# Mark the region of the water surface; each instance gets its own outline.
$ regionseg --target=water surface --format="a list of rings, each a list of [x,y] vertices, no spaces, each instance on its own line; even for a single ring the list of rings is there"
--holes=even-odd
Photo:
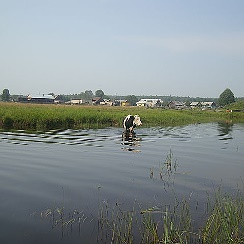
[[[207,193],[219,186],[225,191],[231,192],[240,187],[244,173],[244,124],[211,123],[178,127],[156,128],[140,128],[136,130],[136,137],[125,141],[122,137],[123,130],[119,128],[112,128],[97,130],[65,130],[31,133],[23,131],[9,132],[0,131],[0,194],[1,198],[0,207],[0,243],[97,243],[97,216],[100,202],[105,201],[112,205],[115,203],[120,204],[124,208],[130,208],[135,202],[139,202],[144,208],[155,206],[162,206],[173,203],[176,198],[191,198],[194,207],[197,201],[198,208],[203,210]],[[65,215],[80,215],[80,224],[57,227],[50,218],[40,218],[47,208],[65,208]],[[165,163],[169,158],[172,164],[170,169],[165,167]],[[196,218],[201,218],[201,214]]]

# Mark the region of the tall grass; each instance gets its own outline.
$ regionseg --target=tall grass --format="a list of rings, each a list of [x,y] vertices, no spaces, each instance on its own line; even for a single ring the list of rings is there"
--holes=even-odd
[[[135,205],[131,210],[127,211],[123,209],[121,205],[117,204],[110,206],[107,202],[103,202],[104,205],[101,209],[99,218],[100,228],[99,230],[100,240],[105,243],[124,243],[128,244],[137,243],[178,243],[179,240],[184,240],[186,236],[185,234],[190,230],[185,228],[191,228],[186,219],[183,218],[187,215],[185,214],[179,215],[178,210],[174,209],[174,213],[170,212],[170,210],[166,205],[165,209],[161,208],[151,208],[143,210],[138,206]]]
[[[244,243],[244,202],[242,194],[237,193],[235,197],[231,197],[230,195],[225,194],[221,194],[218,192],[215,196],[213,205],[205,224],[202,228],[201,233],[202,241],[204,244],[221,243],[232,243],[239,244]]]
[[[64,128],[64,129],[71,128],[92,128],[108,126],[116,126],[118,120],[116,110],[112,114],[109,110],[93,107],[66,106],[44,105],[22,104],[5,104],[1,103],[0,106],[0,127],[8,129],[21,129],[40,130],[44,130]]]
[[[85,128],[102,128],[111,126],[116,127],[122,126],[122,122],[124,117],[129,114],[139,114],[145,127],[158,126],[168,126],[181,125],[193,123],[210,122],[228,120],[232,120],[235,122],[244,122],[244,113],[232,113],[208,111],[192,110],[176,111],[178,110],[165,110],[161,108],[154,109],[150,109],[138,107],[113,107],[91,106],[76,106],[54,105],[21,104],[15,103],[0,103],[0,128],[9,129],[41,130],[76,128],[74,129]]]
[[[143,208],[139,203],[135,201],[134,206],[130,209],[125,209],[122,204],[118,203],[110,204],[104,200],[100,202],[99,201],[97,243],[130,244],[140,243],[141,244],[234,244],[244,244],[244,205],[243,194],[239,193],[232,195],[224,194],[219,191],[208,199],[209,208],[205,211],[206,219],[202,218],[201,228],[197,229],[194,226],[194,219],[192,216],[190,208],[190,200],[183,199],[180,201],[176,199],[175,205],[166,205],[162,207],[157,207]],[[61,228],[62,235],[69,228],[74,231],[73,227],[78,226],[79,233],[84,225],[95,221],[95,217],[90,218],[88,214],[78,210],[68,211],[63,207],[57,207],[46,209],[40,213],[41,218],[50,220],[52,228],[57,227]],[[33,213],[32,216],[36,216],[37,213]]]
[[[100,206],[100,213],[99,217],[100,229],[99,240],[103,243],[126,243],[157,244],[161,243],[166,244],[220,244],[224,243],[229,244],[244,244],[244,206],[243,195],[232,196],[220,193],[212,197],[213,205],[206,214],[206,219],[202,221],[202,227],[199,229],[194,228],[194,221],[189,207],[190,203],[186,200],[176,201],[178,203],[174,206],[156,207],[140,210],[134,206],[131,210],[123,210],[121,205],[117,204],[110,206],[107,202],[103,202],[104,205]]]
[[[128,204],[125,206],[120,202],[111,203],[107,200],[102,200],[98,199],[98,214],[97,219],[98,223],[97,236],[97,243],[130,244],[140,243],[141,244],[218,244],[222,243],[231,244],[244,244],[244,207],[243,190],[239,190],[232,194],[223,193],[220,187],[215,193],[207,195],[207,199],[200,204],[207,207],[204,211],[196,214],[197,208],[192,208],[191,197],[178,199],[175,194],[174,203],[169,204],[159,203],[155,206],[144,206],[135,200],[132,206]],[[63,206],[58,208],[48,208],[40,213],[41,217],[50,219],[53,227],[60,226],[63,234],[64,228],[69,227],[78,226],[79,231],[88,219],[88,215],[81,211],[76,210],[68,212]],[[171,174],[175,173],[177,165],[175,161],[171,149],[159,173],[165,175],[171,178]],[[205,216],[201,218],[201,224],[199,228],[198,216]],[[193,218],[198,215],[197,219]],[[92,221],[96,219],[95,216]]]

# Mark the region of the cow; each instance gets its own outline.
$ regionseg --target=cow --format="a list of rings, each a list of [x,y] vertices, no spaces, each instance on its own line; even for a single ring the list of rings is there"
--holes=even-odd
[[[130,133],[134,133],[134,129],[136,126],[140,126],[142,123],[140,119],[139,115],[127,115],[124,120],[123,122],[123,126],[125,130],[125,132]]]

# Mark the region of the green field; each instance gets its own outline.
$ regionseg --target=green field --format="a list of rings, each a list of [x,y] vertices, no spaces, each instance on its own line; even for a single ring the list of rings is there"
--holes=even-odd
[[[141,107],[120,107],[98,106],[81,106],[59,105],[22,104],[18,103],[0,103],[0,128],[5,129],[41,130],[60,129],[73,129],[94,128],[117,127],[121,127],[123,119],[127,114],[139,114],[144,127],[163,126],[172,126],[197,123],[224,121],[236,123],[237,122],[244,123],[244,112],[237,112],[229,113],[224,110],[222,111],[212,111],[208,110],[204,111],[200,110],[168,110],[161,108],[155,108],[153,109]]]

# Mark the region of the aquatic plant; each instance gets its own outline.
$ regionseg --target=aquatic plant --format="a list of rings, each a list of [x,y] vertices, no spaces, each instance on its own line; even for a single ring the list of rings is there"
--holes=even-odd
[[[218,195],[213,197],[214,203],[213,207],[207,214],[206,220],[202,223],[202,227],[198,230],[194,229],[194,220],[191,215],[188,201],[184,199],[173,206],[160,207],[156,206],[139,210],[134,207],[128,211],[123,210],[118,203],[111,207],[106,201],[100,210],[99,222],[100,224],[100,240],[105,243],[145,243],[156,244],[160,243],[169,244],[175,243],[184,244],[193,243],[197,244],[228,243],[239,244],[244,242],[244,206],[243,197],[239,196],[232,197],[228,195]]]
[[[130,244],[134,243],[134,226],[135,216],[136,212],[135,212],[134,208],[130,211],[124,211],[119,203],[117,203],[113,206],[111,207],[108,203],[107,201],[103,201],[100,205],[99,215],[98,219],[98,223],[99,227],[98,232],[99,240],[106,243],[107,241],[110,243],[119,244],[123,243],[128,244],[126,243]]]
[[[87,222],[91,221],[85,214],[83,210],[80,210],[82,211],[76,209],[71,211],[66,210],[64,206],[60,206],[62,207],[57,207],[49,208],[45,209],[39,213],[35,212],[31,214],[32,217],[36,216],[40,216],[42,218],[40,219],[48,220],[51,225],[52,229],[56,228],[60,228],[62,236],[63,236],[64,232],[69,228],[72,230],[74,226],[78,227],[78,231],[80,232],[83,224]]]
[[[219,191],[212,196],[208,195],[206,214],[206,218],[202,220],[201,228],[197,229],[194,226],[194,219],[192,216],[190,208],[190,198],[175,199],[175,204],[169,205],[156,206],[144,208],[139,202],[135,201],[132,207],[126,207],[120,202],[110,203],[106,200],[99,201],[97,221],[98,223],[97,243],[110,243],[119,244],[123,243],[128,244],[136,243],[147,244],[157,244],[161,243],[168,244],[201,244],[224,243],[239,244],[244,243],[244,205],[243,194],[239,191],[234,195],[224,194]],[[69,211],[62,207],[47,208],[38,214],[32,214],[32,216],[38,215],[43,219],[48,219],[53,228],[57,227],[61,228],[62,235],[67,228],[71,229],[77,225],[80,232],[83,224],[90,223],[97,218],[88,219],[89,213],[87,214],[83,211],[74,210]]]
[[[232,196],[226,194],[222,194],[218,191],[215,196],[213,206],[209,213],[209,215],[204,226],[202,227],[201,232],[202,244],[223,243],[236,243],[234,244],[244,243],[244,203],[243,196],[239,193],[234,197],[230,197]]]

